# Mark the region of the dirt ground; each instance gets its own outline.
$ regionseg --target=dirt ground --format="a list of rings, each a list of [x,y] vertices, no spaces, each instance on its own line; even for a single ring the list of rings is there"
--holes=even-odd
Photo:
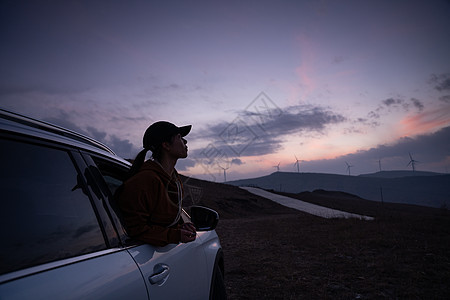
[[[221,216],[217,230],[225,255],[225,280],[229,299],[446,299],[450,293],[450,214],[448,210],[367,201],[345,193],[321,191],[290,196],[321,205],[375,217],[375,221],[362,221],[354,219],[325,219],[283,207],[234,187],[214,183],[190,181],[202,190],[202,195],[197,202],[216,209]]]

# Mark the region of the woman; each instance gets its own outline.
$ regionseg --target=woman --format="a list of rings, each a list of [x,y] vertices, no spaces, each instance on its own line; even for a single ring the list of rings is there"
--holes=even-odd
[[[128,235],[134,239],[157,246],[164,246],[171,243],[190,242],[196,239],[196,231],[193,223],[184,223],[181,217],[183,191],[180,178],[175,168],[176,163],[178,159],[187,157],[187,141],[183,138],[191,131],[191,125],[180,127],[165,121],[153,123],[146,131],[143,138],[143,149],[136,157],[130,170],[130,178],[123,183],[118,196],[118,206],[121,212],[121,217]],[[152,159],[144,161],[148,150],[152,151]]]

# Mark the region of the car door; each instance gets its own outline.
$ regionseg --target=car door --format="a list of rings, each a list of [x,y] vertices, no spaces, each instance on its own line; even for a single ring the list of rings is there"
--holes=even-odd
[[[207,267],[205,254],[201,240],[198,238],[194,241],[189,243],[171,244],[164,247],[154,247],[150,245],[142,245],[128,250],[140,268],[149,291],[150,298],[161,299],[208,299],[209,295],[209,279],[207,276]]]
[[[98,218],[100,214],[96,211],[83,174],[75,162],[78,154],[74,149],[32,139],[23,140],[14,136],[0,136],[0,183],[2,209],[0,211],[0,236],[2,243],[0,250],[0,299],[148,299],[147,289],[137,265],[125,248],[110,245],[105,238],[107,234]]]
[[[203,244],[200,237],[190,243],[170,244],[164,247],[155,247],[147,244],[141,245],[137,245],[128,249],[129,252],[139,267],[142,273],[149,292],[150,298],[157,299],[207,299],[209,296],[209,285],[210,281],[207,275],[207,263]],[[113,198],[112,194],[120,186],[124,179],[124,165],[116,163],[112,160],[105,158],[93,155],[88,158],[85,154],[85,159],[88,163],[97,167],[104,180],[104,184],[100,187],[104,193],[109,194],[108,198]],[[182,217],[187,218],[186,213]]]

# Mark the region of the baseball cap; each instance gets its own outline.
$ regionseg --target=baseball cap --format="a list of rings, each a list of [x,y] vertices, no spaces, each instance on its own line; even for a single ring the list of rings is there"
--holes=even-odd
[[[183,137],[187,135],[190,131],[193,125],[189,125],[178,127],[170,122],[164,121],[158,121],[149,126],[145,132],[143,139],[143,148],[151,150],[165,141],[168,141],[173,135],[179,134]]]

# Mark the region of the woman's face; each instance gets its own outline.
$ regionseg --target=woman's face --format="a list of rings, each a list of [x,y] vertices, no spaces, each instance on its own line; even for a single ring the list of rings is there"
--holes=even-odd
[[[172,139],[171,143],[169,147],[169,154],[174,157],[177,158],[186,158],[188,154],[187,155],[188,149],[187,144],[187,140],[183,138],[180,134],[176,134]]]

